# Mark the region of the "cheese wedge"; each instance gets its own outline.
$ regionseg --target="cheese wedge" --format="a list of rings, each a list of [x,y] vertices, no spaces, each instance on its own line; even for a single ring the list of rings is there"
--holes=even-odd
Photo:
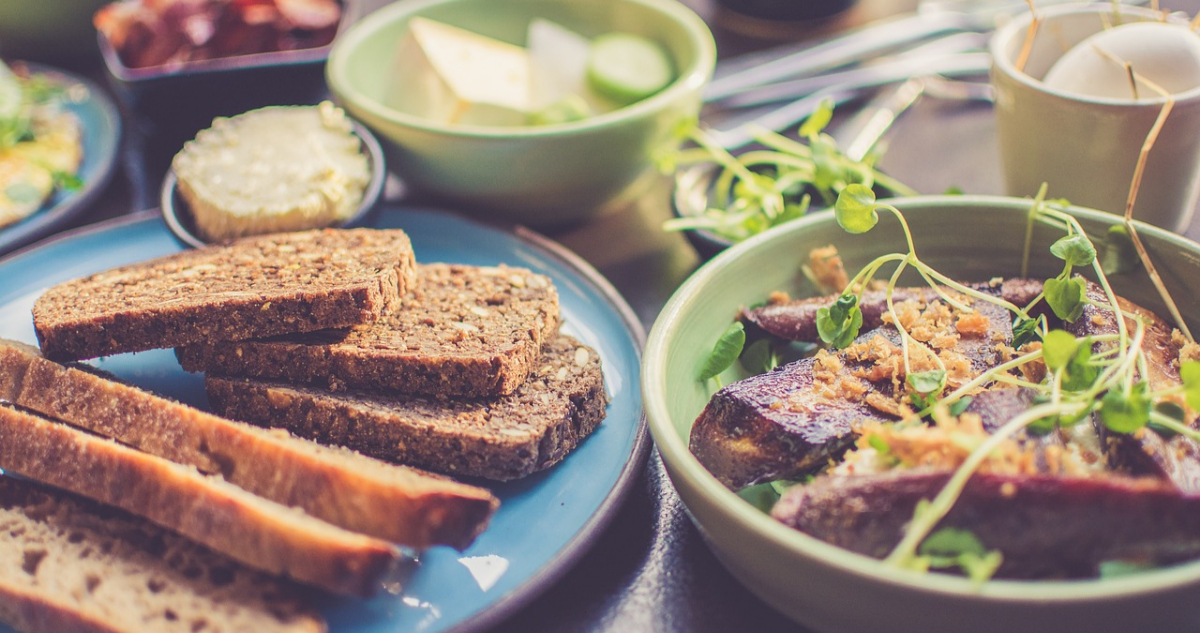
[[[389,100],[390,106],[413,115],[443,123],[491,126],[525,125],[533,108],[531,101],[531,67],[529,55],[523,48],[442,23],[420,17],[411,19],[408,31],[401,42],[395,72],[395,82]]]

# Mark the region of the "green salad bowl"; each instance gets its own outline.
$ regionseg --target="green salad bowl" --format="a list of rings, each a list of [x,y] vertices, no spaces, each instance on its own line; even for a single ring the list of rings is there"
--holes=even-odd
[[[775,609],[816,631],[832,633],[1035,633],[1147,631],[1196,631],[1200,624],[1200,561],[1116,578],[1063,581],[991,581],[978,585],[962,577],[905,570],[841,549],[783,526],[719,483],[688,450],[689,431],[716,385],[698,382],[698,370],[740,307],[762,302],[772,290],[785,290],[795,298],[818,294],[799,272],[811,248],[836,244],[851,274],[879,255],[907,251],[901,227],[892,214],[881,211],[879,224],[866,234],[850,235],[839,228],[832,213],[812,215],[776,228],[731,247],[700,268],[671,298],[651,330],[643,358],[643,394],[649,426],[670,478],[704,539],[732,574]],[[1003,197],[933,196],[890,200],[908,219],[920,260],[962,281],[1019,276],[1030,201]],[[1147,226],[1139,230],[1155,265],[1194,332],[1200,321],[1200,245],[1163,230]],[[1048,252],[1063,231],[1040,221],[1034,224],[1029,276],[1045,279],[1061,273],[1063,263]],[[1162,315],[1168,314],[1143,269],[1108,277],[1117,293]],[[1100,248],[1106,229],[1120,221],[1114,215],[1089,210],[1070,209]],[[739,377],[728,371],[724,383]]]
[[[673,0],[407,0],[391,4],[365,17],[336,39],[325,72],[331,93],[350,114],[373,130],[384,145],[389,167],[415,191],[455,204],[463,211],[540,227],[573,224],[595,214],[636,186],[642,176],[652,171],[655,157],[679,142],[679,127],[699,116],[701,90],[712,75],[716,54],[711,31],[692,10]],[[423,86],[396,86],[393,79],[399,45],[411,19],[421,16],[524,47],[528,25],[536,17],[548,19],[589,38],[612,32],[632,33],[657,42],[670,54],[676,73],[674,81],[654,95],[613,111],[565,124],[510,127],[446,124],[415,116],[388,106],[388,94],[394,90],[421,90]]]

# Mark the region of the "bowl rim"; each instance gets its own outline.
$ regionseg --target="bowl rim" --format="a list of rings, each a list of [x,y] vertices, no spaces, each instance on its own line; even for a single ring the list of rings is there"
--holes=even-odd
[[[892,587],[963,599],[983,599],[1014,603],[1079,603],[1153,593],[1182,584],[1200,582],[1200,560],[1116,578],[1057,581],[992,580],[980,587],[968,579],[939,573],[921,573],[889,566],[879,560],[845,550],[782,525],[728,489],[701,465],[674,428],[663,394],[667,379],[668,342],[673,338],[674,323],[701,300],[701,290],[730,263],[767,242],[783,241],[806,231],[812,224],[834,222],[833,214],[809,215],[766,231],[726,249],[694,272],[671,297],[653,325],[644,349],[642,374],[644,406],[652,436],[673,478],[682,477],[722,514],[775,548],[802,556],[842,573],[885,583]],[[1026,213],[1032,201],[1028,198],[976,195],[929,195],[892,199],[888,201],[906,213],[921,208],[976,207]],[[1167,230],[1139,223],[1139,234],[1161,240],[1173,247],[1200,251],[1200,245]],[[1119,215],[1071,206],[1067,211],[1081,219],[1106,223],[1120,223]]]
[[[1065,91],[1048,86],[1042,79],[1036,78],[1022,70],[1018,70],[1005,49],[1010,41],[1028,29],[1033,16],[1030,12],[1024,11],[997,29],[989,43],[988,48],[993,61],[993,75],[1002,75],[1026,88],[1045,93],[1061,99],[1117,108],[1160,110],[1167,99],[1157,94],[1152,98],[1134,100],[1083,95]],[[1067,16],[1086,15],[1113,16],[1111,4],[1094,2],[1063,4],[1039,9],[1039,18],[1044,28],[1051,19]],[[1170,13],[1158,12],[1145,7],[1122,4],[1120,10],[1122,14],[1139,16],[1138,22],[1165,21],[1169,23],[1187,27],[1189,22]],[[1177,103],[1200,97],[1200,86],[1189,90],[1171,95]]]
[[[355,226],[362,222],[374,208],[382,196],[387,181],[387,172],[385,155],[378,140],[368,128],[354,119],[347,117],[353,134],[359,138],[361,147],[369,162],[370,176],[358,207],[347,219],[329,228],[345,228]],[[171,233],[181,245],[187,248],[202,248],[219,242],[208,242],[190,230],[179,212],[184,209],[188,209],[188,205],[179,192],[178,179],[172,165],[165,174],[160,193],[160,211],[162,219]],[[314,106],[267,106],[270,107],[318,107]]]
[[[668,107],[682,95],[699,90],[707,83],[714,69],[716,58],[716,45],[710,28],[696,13],[683,4],[674,0],[620,0],[626,3],[645,7],[670,18],[688,34],[697,52],[694,62],[681,70],[673,82],[652,96],[603,114],[568,123],[536,126],[488,126],[440,123],[395,110],[353,88],[347,79],[349,59],[362,42],[397,20],[418,16],[428,8],[455,3],[464,0],[406,0],[376,10],[348,28],[335,39],[326,64],[326,81],[332,93],[344,104],[351,104],[382,120],[428,132],[461,137],[484,138],[537,138],[567,133],[596,131],[617,125],[626,120],[645,116]]]

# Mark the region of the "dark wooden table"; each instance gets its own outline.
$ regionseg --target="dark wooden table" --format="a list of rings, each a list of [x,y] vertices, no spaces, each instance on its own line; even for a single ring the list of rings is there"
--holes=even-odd
[[[621,632],[700,633],[734,631],[765,633],[806,630],[773,611],[736,582],[714,557],[687,516],[656,455],[652,455],[624,505],[586,555],[542,595],[497,626],[498,632]],[[553,232],[549,235],[585,258],[617,287],[648,329],[673,291],[702,263],[682,235],[664,233],[659,226],[669,217],[669,180],[663,178],[648,185],[647,193],[627,207],[614,209],[581,226]],[[1002,193],[993,117],[988,105],[925,99],[904,116],[888,138],[889,148],[881,167],[923,193],[940,193],[953,185],[969,193]],[[120,171],[100,201],[80,224],[95,222],[156,205],[159,178],[166,167],[161,158],[147,158],[134,125],[129,128]],[[912,10],[916,0],[863,0],[847,13],[819,24],[781,29],[784,34],[800,40],[818,38],[896,13]],[[709,0],[684,0],[713,23],[722,57],[774,43],[726,29]],[[1193,14],[1200,10],[1200,0],[1173,3],[1172,7]],[[1200,223],[1194,222],[1185,235],[1200,239]],[[99,77],[95,63],[75,69]]]

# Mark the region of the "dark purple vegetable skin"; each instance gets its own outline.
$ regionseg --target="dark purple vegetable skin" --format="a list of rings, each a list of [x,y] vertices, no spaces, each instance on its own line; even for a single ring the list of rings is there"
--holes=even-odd
[[[813,359],[807,358],[766,373],[733,383],[715,393],[692,427],[689,445],[691,451],[706,468],[724,484],[734,490],[758,483],[779,479],[798,479],[840,457],[858,438],[851,426],[867,421],[894,421],[894,417],[871,408],[863,398],[831,401],[819,396],[813,388]],[[1004,308],[979,301],[977,308],[989,317],[989,331],[981,337],[964,337],[958,348],[970,360],[975,371],[980,372],[1003,362],[995,348],[997,341],[1011,342],[1011,324]],[[881,335],[899,346],[899,332],[888,324],[869,330],[865,323],[856,343]],[[867,384],[870,391],[891,398],[893,389],[890,380]],[[898,289],[896,296],[933,298],[933,290]],[[843,356],[845,366],[851,369],[862,365]],[[979,286],[982,291],[1001,292],[1000,286]]]
[[[816,325],[816,314],[819,309],[833,304],[838,296],[823,296],[770,304],[742,311],[742,320],[759,328],[769,334],[788,340],[802,342],[821,342]],[[1011,303],[1023,307],[1042,291],[1042,281],[1030,279],[1009,279],[1000,283],[998,288],[987,284],[972,284],[977,289],[990,290]],[[882,316],[887,310],[885,290],[875,290],[864,293],[859,306],[863,314],[862,332],[872,330],[882,325]],[[896,288],[893,294],[893,301],[897,303],[912,298],[929,298],[934,292],[927,288]]]
[[[1099,563],[1112,560],[1131,560],[1167,564],[1200,555],[1200,496],[1183,493],[1166,482],[1118,476],[1095,478],[977,474],[968,481],[963,493],[937,528],[951,527],[971,531],[987,548],[1001,551],[1004,559],[996,577],[1024,579],[1084,578],[1097,576]],[[934,498],[952,475],[949,471],[906,471],[869,475],[829,477],[787,490],[770,514],[782,523],[836,546],[876,558],[885,558],[900,540],[919,500]]]

